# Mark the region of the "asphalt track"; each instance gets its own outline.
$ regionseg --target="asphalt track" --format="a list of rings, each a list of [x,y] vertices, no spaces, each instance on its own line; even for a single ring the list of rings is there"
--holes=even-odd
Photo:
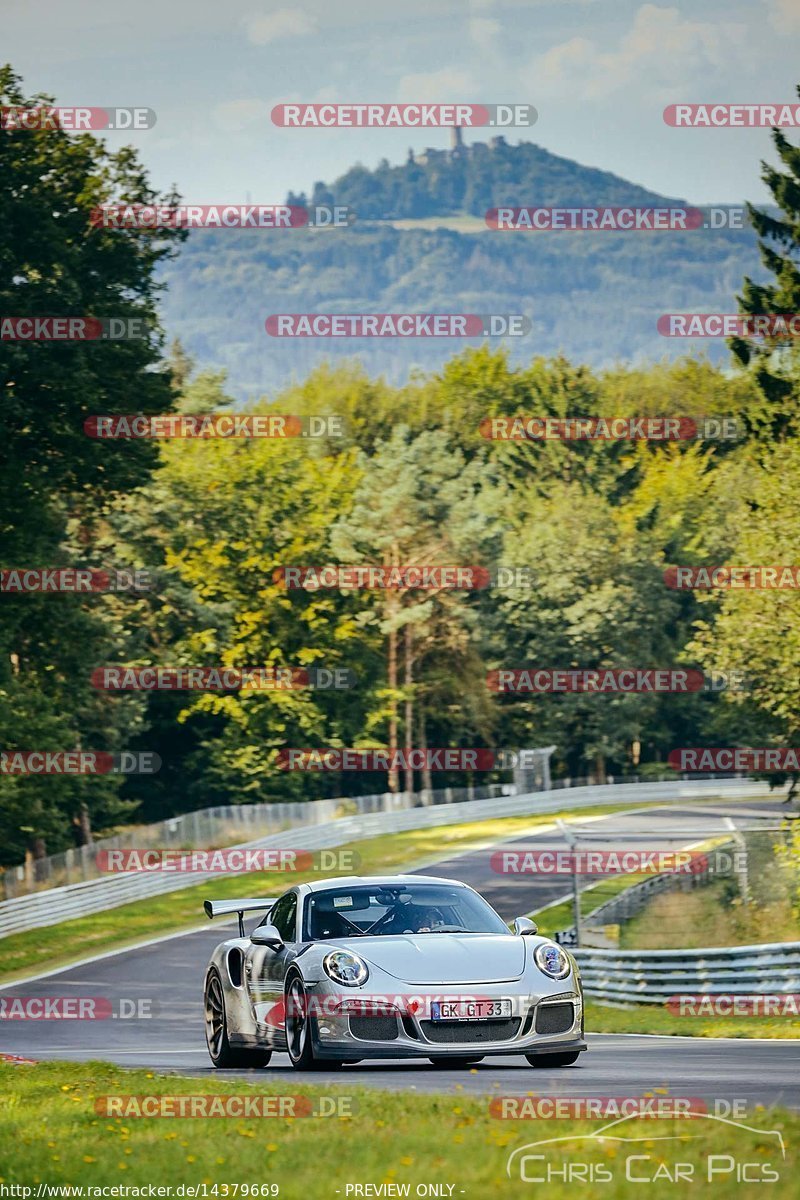
[[[214,1071],[207,1056],[203,1029],[202,984],[206,962],[214,945],[229,934],[230,926],[217,924],[109,955],[1,989],[4,998],[37,996],[102,997],[116,1015],[100,1020],[0,1020],[0,1052],[37,1059],[106,1060],[122,1066],[194,1075],[267,1077],[284,1082],[288,1089],[299,1080],[286,1055],[277,1053],[264,1071]],[[639,1094],[663,1087],[672,1095],[761,1104],[781,1104],[800,1109],[800,1041],[726,1040],[590,1034],[589,1049],[572,1068],[558,1070],[532,1069],[523,1057],[487,1058],[471,1071],[435,1068],[426,1061],[364,1063],[333,1072],[322,1071],[303,1079],[345,1090],[348,1084],[373,1085],[390,1090],[451,1091],[457,1087],[473,1093],[607,1096]],[[735,813],[739,824],[786,813],[777,802],[651,808],[582,822],[583,844],[606,848],[680,846],[726,832],[724,816]],[[567,895],[570,877],[497,875],[489,862],[496,845],[435,864],[417,865],[417,873],[461,879],[478,888],[507,920]],[[564,846],[557,829],[501,843],[504,848]]]

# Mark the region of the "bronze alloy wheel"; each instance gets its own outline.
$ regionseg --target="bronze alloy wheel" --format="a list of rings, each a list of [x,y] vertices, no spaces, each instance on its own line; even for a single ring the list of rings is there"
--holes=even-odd
[[[270,1062],[272,1052],[267,1049],[255,1049],[232,1047],[228,1041],[227,1023],[222,982],[218,970],[214,967],[209,970],[206,981],[204,1001],[206,1038],[210,1057],[216,1068],[239,1067],[247,1067],[256,1068],[265,1066]]]

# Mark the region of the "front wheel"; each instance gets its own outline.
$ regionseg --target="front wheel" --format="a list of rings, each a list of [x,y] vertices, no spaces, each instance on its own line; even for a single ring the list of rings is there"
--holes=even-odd
[[[208,1050],[213,1064],[216,1068],[244,1067],[257,1068],[266,1066],[271,1058],[271,1051],[267,1050],[232,1047],[229,1042],[222,980],[215,967],[209,971],[206,981],[204,998],[205,1004],[205,1027]]]
[[[549,1054],[530,1054],[525,1056],[529,1064],[535,1068],[557,1068],[571,1066],[576,1062],[581,1052],[579,1051]]]
[[[314,1055],[311,1032],[311,1018],[307,994],[302,980],[299,975],[293,974],[287,981],[285,989],[285,1028],[288,1054],[292,1065],[296,1070],[319,1070],[326,1065],[316,1059]],[[334,1062],[326,1064],[335,1068],[338,1064]]]

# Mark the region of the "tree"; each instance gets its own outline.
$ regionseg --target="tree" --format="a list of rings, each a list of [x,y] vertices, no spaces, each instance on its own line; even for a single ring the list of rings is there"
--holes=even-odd
[[[4,464],[0,477],[0,562],[5,567],[118,565],[96,560],[110,505],[146,480],[157,460],[157,448],[147,441],[105,443],[85,436],[84,420],[95,413],[170,411],[173,397],[169,373],[160,369],[162,337],[156,311],[156,268],[171,252],[179,233],[157,238],[132,231],[91,228],[92,208],[110,200],[149,202],[156,198],[131,148],[111,154],[93,135],[10,129],[0,130],[0,313],[16,316],[76,316],[138,318],[147,332],[145,337],[127,341],[0,343],[0,438]],[[89,685],[92,660],[113,653],[122,598],[5,594],[0,599],[4,619],[0,636],[0,745],[7,749],[119,749],[136,717],[128,707],[111,714],[107,700]],[[116,800],[119,778],[1,777],[3,860],[19,861],[27,845],[57,849],[72,843],[75,820],[87,836],[91,819],[105,825],[125,809]],[[0,69],[0,104],[22,107],[53,103],[48,96],[25,97],[19,77],[7,66]]]
[[[336,523],[331,540],[333,552],[344,562],[402,567],[480,565],[495,559],[500,535],[479,502],[494,483],[486,462],[476,458],[470,463],[443,430],[432,430],[414,435],[408,427],[400,424],[385,443],[379,444],[370,460],[362,455],[360,483],[355,493],[351,510]],[[364,625],[375,624],[386,639],[387,666],[386,685],[376,696],[377,708],[369,715],[367,729],[379,729],[385,723],[389,750],[393,753],[398,749],[399,705],[404,704],[404,739],[407,750],[413,746],[415,734],[415,703],[421,691],[415,673],[429,655],[458,648],[457,657],[450,656],[451,676],[448,701],[461,711],[460,737],[470,729],[459,683],[465,663],[480,665],[480,657],[469,652],[468,628],[476,631],[476,612],[468,594],[441,588],[419,590],[407,587],[364,593],[359,618]],[[395,769],[389,772],[389,790],[396,791],[400,782]],[[419,733],[427,730],[424,703],[419,718]],[[413,772],[407,774],[406,791],[413,791]],[[473,674],[470,690],[474,690],[477,681]]]
[[[762,161],[762,176],[779,210],[778,216],[748,205],[750,220],[758,235],[761,259],[775,281],[760,283],[745,276],[742,293],[738,298],[740,312],[749,316],[799,312],[800,308],[800,271],[797,260],[800,243],[800,147],[793,145],[782,131],[776,128],[772,135],[778,157],[786,169],[782,171]],[[753,434],[768,441],[785,439],[800,434],[800,356],[794,339],[769,336],[762,340],[746,337],[731,338],[730,345],[736,359],[752,370],[760,388],[760,401],[748,414],[748,424]]]

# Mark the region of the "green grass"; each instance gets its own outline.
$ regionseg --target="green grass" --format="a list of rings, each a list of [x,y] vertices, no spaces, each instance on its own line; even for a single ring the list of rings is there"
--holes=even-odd
[[[87,956],[197,925],[203,921],[202,902],[208,898],[226,899],[241,896],[269,896],[278,894],[294,883],[324,877],[325,873],[264,872],[229,876],[84,917],[2,938],[2,960],[0,980],[7,981],[35,971],[68,964]],[[432,828],[376,837],[338,848],[355,852],[360,858],[359,872],[369,874],[400,870],[421,861],[449,857],[504,838],[518,836],[559,819],[577,815],[566,810],[560,813],[509,817]],[[593,816],[619,811],[631,805],[616,805],[592,810]],[[327,874],[342,874],[337,870]]]
[[[721,879],[701,888],[690,891],[678,891],[653,897],[644,909],[621,927],[621,945],[625,948],[660,949],[678,945],[688,948],[708,946],[730,946],[756,944],[763,941],[775,942],[800,940],[800,926],[789,894],[766,903],[743,904],[738,894],[731,894],[731,880]]]
[[[282,1200],[313,1197],[317,1200],[347,1200],[346,1185],[409,1184],[412,1198],[419,1184],[453,1184],[453,1198],[513,1197],[540,1194],[505,1174],[509,1152],[537,1140],[596,1133],[606,1121],[502,1120],[490,1114],[489,1096],[382,1091],[348,1086],[346,1071],[334,1088],[312,1087],[292,1076],[282,1084],[208,1076],[198,1079],[124,1070],[101,1063],[77,1064],[52,1063],[33,1066],[0,1064],[0,1181],[4,1186],[69,1185],[112,1187],[203,1185],[224,1197],[223,1185],[251,1185],[277,1184]],[[556,1169],[563,1170],[565,1160],[600,1163],[614,1180],[589,1188],[557,1179],[546,1186],[547,1199],[599,1194],[615,1199],[645,1195],[650,1199],[765,1194],[781,1199],[795,1196],[800,1115],[779,1109],[755,1109],[738,1118],[756,1133],[709,1118],[636,1120],[615,1131],[627,1138],[647,1138],[634,1144],[574,1142],[546,1152]],[[105,1096],[302,1095],[317,1105],[320,1094],[347,1098],[350,1116],[284,1118],[110,1118],[97,1114],[96,1101]],[[708,1155],[728,1155],[760,1172],[769,1163],[780,1178],[766,1187],[737,1186],[734,1173],[707,1183]],[[651,1155],[647,1164],[637,1160],[635,1174],[673,1171],[676,1162],[693,1164],[696,1174],[693,1183],[656,1182],[647,1186],[625,1182],[625,1159],[630,1155]],[[565,1070],[559,1080],[566,1095],[581,1095],[580,1071]],[[699,1080],[694,1092],[711,1105],[715,1085]],[[787,1152],[783,1161],[777,1138],[766,1135],[769,1130],[780,1130]],[[531,1069],[531,1091],[536,1090],[536,1073]],[[656,1084],[649,1094],[666,1095]]]
[[[587,1000],[585,1018],[587,1033],[634,1033],[715,1038],[741,1038],[800,1039],[800,1023],[796,1018],[679,1016],[658,1005],[651,1004],[626,1007],[609,1005]]]

